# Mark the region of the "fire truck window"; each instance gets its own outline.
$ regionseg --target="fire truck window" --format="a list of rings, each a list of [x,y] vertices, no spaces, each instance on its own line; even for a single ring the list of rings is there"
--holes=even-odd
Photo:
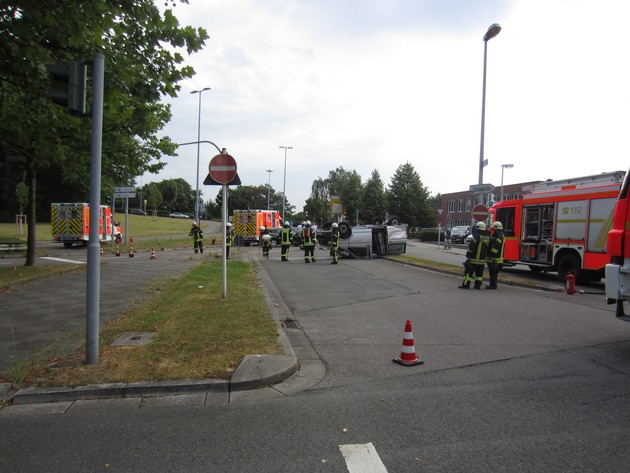
[[[515,234],[514,229],[515,211],[515,207],[504,208],[498,209],[496,219],[502,223],[504,230],[504,235],[506,236],[513,237]]]

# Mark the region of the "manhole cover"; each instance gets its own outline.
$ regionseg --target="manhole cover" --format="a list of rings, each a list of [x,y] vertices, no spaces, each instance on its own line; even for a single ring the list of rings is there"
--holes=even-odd
[[[138,346],[143,345],[149,343],[154,334],[153,332],[126,332],[117,337],[115,341],[110,346]]]
[[[298,321],[290,320],[285,320],[283,323],[284,328],[299,329],[300,327],[297,322]]]

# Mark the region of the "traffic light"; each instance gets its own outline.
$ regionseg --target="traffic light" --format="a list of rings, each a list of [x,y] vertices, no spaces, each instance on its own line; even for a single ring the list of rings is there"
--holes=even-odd
[[[75,60],[66,65],[48,64],[47,69],[51,75],[54,82],[52,87],[48,89],[48,95],[54,103],[67,107],[71,113],[84,114],[86,109],[86,85],[87,67],[83,61],[79,60]]]

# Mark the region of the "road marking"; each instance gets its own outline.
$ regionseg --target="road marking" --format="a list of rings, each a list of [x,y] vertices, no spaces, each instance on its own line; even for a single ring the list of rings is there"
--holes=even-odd
[[[54,261],[67,263],[76,264],[85,264],[85,262],[59,258],[51,257],[42,257],[39,259],[44,259]]]
[[[373,444],[369,443],[366,444],[360,444],[338,445],[346,462],[346,465],[349,473],[387,473],[387,470],[381,460]]]

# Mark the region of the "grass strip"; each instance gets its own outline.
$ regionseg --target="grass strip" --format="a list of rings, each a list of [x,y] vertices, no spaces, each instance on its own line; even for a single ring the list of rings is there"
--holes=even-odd
[[[68,355],[45,356],[30,362],[28,367],[21,366],[19,372],[22,379],[12,379],[10,370],[4,376],[18,386],[26,382],[39,386],[78,386],[96,383],[127,382],[192,378],[229,378],[242,359],[250,354],[280,354],[276,326],[268,315],[262,291],[251,263],[231,262],[227,269],[227,299],[222,299],[222,267],[220,261],[209,261],[200,264],[180,278],[161,281],[148,288],[155,296],[133,310],[122,314],[118,319],[104,325],[100,331],[100,363],[86,366],[84,348]],[[117,337],[126,332],[155,332],[152,340],[147,345],[118,347],[109,346]]]

